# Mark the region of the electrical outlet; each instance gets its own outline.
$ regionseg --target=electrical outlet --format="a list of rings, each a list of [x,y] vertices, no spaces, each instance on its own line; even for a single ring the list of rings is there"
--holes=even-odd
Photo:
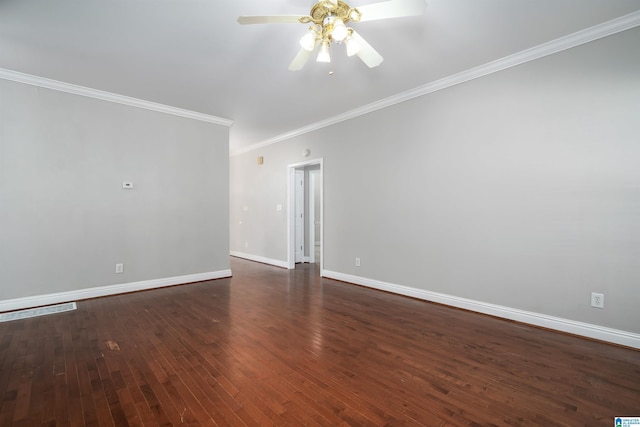
[[[115,265],[115,273],[123,273],[123,264],[120,263]]]
[[[361,258],[356,257],[355,260],[355,265],[356,267],[360,267],[361,264],[360,259]]]
[[[592,293],[591,296],[591,306],[597,308],[604,308],[604,294],[598,293]]]

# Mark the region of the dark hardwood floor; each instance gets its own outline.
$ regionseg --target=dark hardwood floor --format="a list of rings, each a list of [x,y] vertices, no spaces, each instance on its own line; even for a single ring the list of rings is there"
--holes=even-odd
[[[613,416],[640,415],[640,352],[317,277],[317,268],[310,264],[291,271],[232,258],[233,278],[78,302],[78,311],[0,323],[0,426],[317,426],[449,425],[472,426],[613,426]]]

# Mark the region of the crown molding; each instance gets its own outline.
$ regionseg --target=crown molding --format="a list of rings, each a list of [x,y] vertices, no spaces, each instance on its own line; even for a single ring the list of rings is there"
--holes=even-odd
[[[519,65],[557,53],[627,30],[640,26],[640,10],[632,13],[556,39],[502,58],[397,94],[346,112],[276,136],[244,148],[231,151],[230,156],[240,155],[279,142],[317,130],[400,103],[463,83]]]
[[[54,80],[5,69],[0,68],[0,79],[12,81],[53,90],[120,104],[173,115],[196,120],[230,127],[232,123],[231,120],[183,109],[139,99],[103,91]]]

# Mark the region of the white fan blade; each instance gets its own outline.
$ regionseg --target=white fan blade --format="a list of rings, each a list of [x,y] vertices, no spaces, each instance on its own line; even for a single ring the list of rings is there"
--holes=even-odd
[[[389,0],[358,7],[356,8],[361,14],[360,22],[382,19],[421,15],[425,13],[427,5],[425,0]]]
[[[294,15],[283,15],[279,16],[240,16],[238,19],[238,23],[243,24],[253,24],[276,23],[302,23],[301,19],[307,18],[306,16]]]
[[[356,54],[369,68],[377,67],[383,61],[383,57],[361,36],[354,30],[351,35],[352,40],[356,42],[360,47],[360,48]]]
[[[296,56],[290,64],[288,68],[291,71],[297,71],[302,69],[308,60],[314,52],[318,44],[317,41],[313,50],[309,51],[303,48],[300,49]]]

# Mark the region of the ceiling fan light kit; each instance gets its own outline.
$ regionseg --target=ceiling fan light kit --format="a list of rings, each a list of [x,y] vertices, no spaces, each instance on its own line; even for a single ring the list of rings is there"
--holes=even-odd
[[[338,0],[320,0],[312,6],[309,16],[296,16],[292,15],[278,16],[240,16],[237,21],[241,24],[284,23],[295,23],[312,24],[299,42],[301,49],[289,66],[289,70],[294,71],[302,69],[313,52],[320,46],[316,61],[327,63],[331,62],[331,55],[330,51],[331,43],[340,44],[345,43],[348,57],[356,55],[370,68],[378,66],[383,60],[382,56],[352,28],[346,25],[350,22],[361,22],[381,19],[420,15],[424,14],[426,7],[426,0],[388,0],[356,8],[352,8],[345,2]]]

